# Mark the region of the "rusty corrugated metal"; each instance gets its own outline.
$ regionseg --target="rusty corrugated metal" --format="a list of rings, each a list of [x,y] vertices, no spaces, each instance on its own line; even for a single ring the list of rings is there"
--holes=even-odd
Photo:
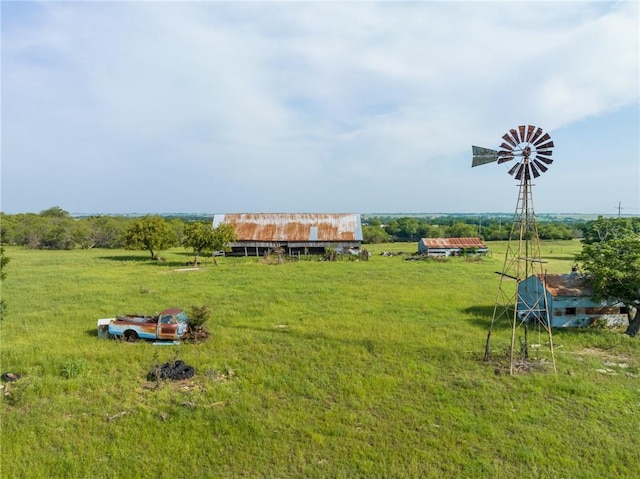
[[[423,241],[427,248],[433,249],[462,248],[487,248],[482,242],[480,238],[424,238]]]
[[[592,288],[585,284],[583,276],[576,274],[548,274],[543,277],[542,275],[537,275],[539,279],[544,279],[546,288],[553,297],[591,297],[593,293]]]
[[[232,214],[214,215],[213,227],[223,223],[233,224],[239,241],[279,242],[306,241],[362,241],[362,228],[359,214],[346,213],[243,213],[241,214]]]

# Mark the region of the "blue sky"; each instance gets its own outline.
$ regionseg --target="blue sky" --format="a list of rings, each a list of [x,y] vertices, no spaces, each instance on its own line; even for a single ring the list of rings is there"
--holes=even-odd
[[[619,203],[627,214],[640,214],[639,2],[313,2],[29,2],[1,2],[2,74],[1,210],[6,213],[37,212],[55,205],[73,213],[394,212],[513,212],[518,194],[517,182],[507,174],[508,164],[471,168],[471,144],[497,149],[508,130],[522,124],[535,124],[551,134],[555,146],[551,168],[534,182],[535,212],[616,214]]]

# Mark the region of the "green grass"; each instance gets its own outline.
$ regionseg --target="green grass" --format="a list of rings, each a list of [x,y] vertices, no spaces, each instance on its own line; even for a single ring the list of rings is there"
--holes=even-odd
[[[369,261],[303,261],[268,265],[255,258],[222,258],[216,267],[209,260],[200,271],[179,271],[192,256],[180,249],[162,252],[167,262],[152,262],[141,252],[99,250],[81,251],[34,251],[7,247],[11,262],[1,291],[10,315],[1,325],[1,370],[22,374],[20,381],[5,384],[2,406],[1,476],[8,478],[54,477],[83,478],[270,477],[410,477],[583,478],[640,476],[633,443],[640,437],[639,341],[612,330],[554,331],[558,374],[544,371],[510,376],[481,358],[492,312],[506,243],[490,243],[492,255],[477,263],[458,258],[445,262],[405,261],[400,256],[382,257],[380,251],[414,252],[415,244],[375,245]],[[97,339],[96,319],[129,312],[151,313],[170,306],[187,307],[206,304],[211,307],[208,342],[174,347]],[[149,383],[145,377],[154,364],[179,357],[196,368],[196,377],[184,383]],[[542,252],[551,273],[569,271],[579,242],[543,242]],[[507,325],[494,333],[497,350],[509,342]]]

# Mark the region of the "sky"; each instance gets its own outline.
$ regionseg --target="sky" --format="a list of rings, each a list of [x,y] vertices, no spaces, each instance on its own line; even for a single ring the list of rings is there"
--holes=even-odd
[[[160,1],[1,1],[1,210],[8,214],[39,212],[56,205],[74,214],[319,212],[390,213],[483,213],[514,212],[518,201],[519,183],[507,174],[511,163],[471,167],[471,145],[498,149],[504,134],[520,125],[534,125],[549,133],[555,144],[551,168],[532,183],[535,213],[640,214],[640,1],[506,2],[288,1],[284,2]]]

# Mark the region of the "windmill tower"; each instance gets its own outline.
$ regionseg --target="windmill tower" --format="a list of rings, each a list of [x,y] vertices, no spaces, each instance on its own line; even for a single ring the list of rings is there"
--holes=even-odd
[[[508,171],[519,183],[519,194],[502,270],[500,274],[500,281],[492,319],[486,342],[484,359],[489,360],[491,337],[499,321],[504,318],[511,320],[511,338],[509,352],[510,373],[513,374],[517,364],[529,361],[529,336],[537,330],[539,349],[543,341],[542,334],[547,336],[546,342],[549,347],[554,373],[556,368],[550,320],[546,297],[544,264],[541,258],[539,238],[535,216],[531,181],[547,171],[549,165],[553,162],[551,158],[554,145],[548,133],[537,127],[521,125],[516,129],[512,129],[502,137],[503,141],[498,151],[472,146],[473,159],[472,167],[494,162],[500,163],[515,162]],[[521,282],[534,275],[540,279],[536,291],[528,291],[521,286]],[[524,339],[520,338],[519,352],[516,352],[516,338],[519,331],[524,331]]]

